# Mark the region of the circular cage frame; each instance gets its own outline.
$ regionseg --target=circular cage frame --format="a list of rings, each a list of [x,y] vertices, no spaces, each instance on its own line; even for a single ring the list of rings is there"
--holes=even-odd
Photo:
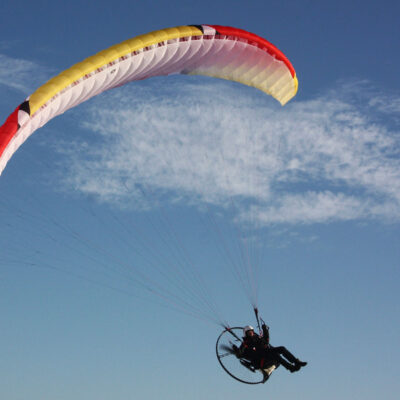
[[[242,338],[234,332],[240,330],[240,335],[244,327],[233,327],[224,329],[218,337],[216,343],[216,355],[219,363],[226,373],[236,380],[243,383],[253,385],[262,383],[266,383],[264,377],[261,371],[255,369],[251,372],[257,373],[257,377],[259,374],[261,379],[253,381],[246,380],[236,375],[231,371],[228,368],[221,359],[224,358],[224,355],[220,353],[219,348],[220,343],[222,338],[227,334],[229,334],[238,341],[240,341],[240,345],[242,342]],[[243,361],[246,362],[245,360],[238,359],[238,363],[242,364],[243,368],[251,369],[251,367],[243,365]],[[229,355],[226,352],[225,355]]]

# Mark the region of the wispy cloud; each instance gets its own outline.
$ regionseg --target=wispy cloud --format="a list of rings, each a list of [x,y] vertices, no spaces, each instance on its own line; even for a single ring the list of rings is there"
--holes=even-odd
[[[33,90],[47,79],[50,72],[48,68],[39,65],[31,61],[23,59],[10,57],[0,53],[0,85],[4,85],[8,87],[22,92],[26,95],[30,94]]]
[[[395,129],[396,108],[385,107],[385,96],[369,89],[366,84],[342,85],[320,97],[306,101],[297,100],[282,108],[260,94],[241,86],[203,80],[195,84],[172,80],[172,84],[164,83],[161,89],[156,88],[158,81],[150,85],[125,87],[94,101],[85,111],[84,128],[101,135],[101,140],[89,145],[77,141],[71,154],[67,183],[82,192],[96,196],[103,201],[125,203],[129,200],[141,207],[151,207],[144,193],[156,194],[153,199],[199,205],[205,203],[226,207],[234,203],[237,207],[237,217],[246,220],[251,216],[264,223],[317,223],[344,220],[369,219],[400,220],[400,161],[399,132]],[[391,97],[391,104],[398,104],[400,100]]]

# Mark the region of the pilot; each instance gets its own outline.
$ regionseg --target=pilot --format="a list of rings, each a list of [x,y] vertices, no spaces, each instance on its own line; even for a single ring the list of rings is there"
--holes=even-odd
[[[291,353],[283,346],[274,347],[269,344],[269,328],[264,324],[262,324],[262,334],[256,334],[253,327],[249,325],[244,327],[243,332],[243,339],[240,347],[234,346],[235,355],[239,358],[243,358],[251,362],[251,363],[254,368],[263,370],[263,366],[274,362],[282,365],[291,372],[296,372],[302,367],[306,366],[308,362],[301,361]]]

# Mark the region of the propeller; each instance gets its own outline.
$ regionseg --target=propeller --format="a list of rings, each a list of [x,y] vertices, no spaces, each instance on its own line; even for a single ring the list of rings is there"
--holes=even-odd
[[[234,349],[230,346],[223,344],[221,344],[220,347],[220,349],[234,355],[236,355],[236,353]]]

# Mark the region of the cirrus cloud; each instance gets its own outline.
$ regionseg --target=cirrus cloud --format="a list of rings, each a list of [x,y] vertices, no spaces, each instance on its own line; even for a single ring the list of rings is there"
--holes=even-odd
[[[41,66],[34,62],[24,59],[11,57],[0,53],[0,84],[25,93],[26,95],[36,89],[34,88],[44,82],[50,71],[48,68]]]
[[[396,112],[389,107],[383,108],[385,96],[369,89],[366,84],[342,84],[325,95],[309,100],[297,100],[282,108],[264,96],[241,86],[201,79],[193,83],[180,79],[156,89],[158,79],[151,84],[128,86],[96,99],[85,109],[84,128],[97,134],[100,139],[89,142],[76,141],[70,153],[68,172],[65,182],[70,187],[108,202],[129,203],[137,207],[153,207],[145,193],[151,193],[153,199],[196,205],[209,204],[226,207],[236,204],[236,217],[246,221],[250,216],[263,224],[276,223],[319,223],[344,220],[376,219],[398,221],[400,217],[400,181],[399,134],[396,128]]]

